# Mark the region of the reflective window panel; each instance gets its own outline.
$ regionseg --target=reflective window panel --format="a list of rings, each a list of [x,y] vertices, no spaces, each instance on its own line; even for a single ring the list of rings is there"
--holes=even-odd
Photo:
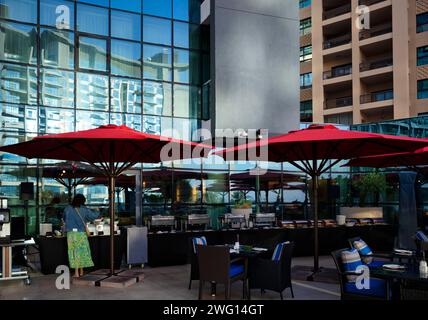
[[[115,40],[111,39],[111,74],[135,77],[140,77],[141,71],[141,47],[139,43],[137,43],[119,40]]]
[[[79,68],[84,69],[94,70],[101,71],[106,71],[107,67],[107,54],[106,56],[107,48],[107,44],[106,40],[87,37],[79,37]]]
[[[39,130],[41,134],[54,134],[74,131],[75,114],[74,110],[58,108],[52,108],[40,107],[39,124]]]
[[[107,36],[109,31],[108,26],[108,9],[105,9],[86,5],[78,4],[77,9],[77,21],[78,31],[95,34]]]
[[[43,66],[58,67],[68,69],[74,69],[74,33],[70,32],[50,29],[41,28],[40,33],[41,62]]]
[[[41,104],[47,106],[63,108],[74,108],[74,73],[53,69],[40,69],[40,87],[39,85],[40,91]]]
[[[10,145],[22,142],[27,141],[37,136],[37,133],[18,134],[15,132],[3,132],[0,136],[0,145],[4,146],[6,145]],[[0,163],[25,163],[27,164],[32,163],[36,163],[37,159],[29,159],[16,155],[8,153],[0,153]]]
[[[200,54],[197,52],[185,50],[178,49],[174,49],[174,81],[177,82],[185,83],[200,84]]]
[[[37,23],[37,0],[0,0],[0,17],[10,19],[16,20],[22,22]]]
[[[116,112],[137,113],[141,113],[141,81],[132,79],[122,78],[115,78],[111,77],[111,111]]]
[[[21,133],[28,132],[37,133],[38,130],[37,125],[37,106],[27,106],[8,104],[0,103],[0,130],[5,131],[17,131]]]
[[[111,8],[119,9],[129,11],[140,13],[141,11],[141,1],[139,0],[110,0],[110,4]]]
[[[146,14],[170,18],[172,17],[172,0],[142,0],[143,6],[143,13]]]
[[[172,77],[172,61],[171,57],[172,53],[170,48],[163,47],[151,45],[143,45],[143,74],[144,78],[158,80],[171,81]]]
[[[143,19],[143,41],[153,43],[167,45],[171,45],[171,21],[169,20],[154,17],[144,16]]]
[[[186,48],[199,49],[200,47],[200,27],[197,25],[190,24],[182,22],[174,21],[174,46]]]
[[[77,73],[77,109],[99,110],[103,110],[107,111],[109,103],[108,84],[108,77],[99,75],[83,73]]]
[[[172,85],[168,83],[163,83],[148,81],[144,81],[143,88],[144,98],[144,114],[157,115],[170,116],[172,112]]]
[[[141,16],[137,14],[127,13],[119,11],[111,10],[111,36],[114,37],[127,39],[139,41],[141,40]]]
[[[173,13],[174,11],[174,19],[188,21],[195,23],[200,23],[200,4],[199,0],[174,0]]]
[[[108,112],[90,111],[85,111],[77,110],[76,113],[76,129],[77,131],[90,129],[97,128],[102,125],[106,125],[109,124],[109,114]]]
[[[190,141],[194,141],[198,139],[197,138],[198,120],[192,119],[173,118],[173,137],[179,139]]]
[[[120,125],[125,125],[135,130],[140,131],[141,131],[141,115],[131,114],[115,113],[111,113],[110,116],[110,122],[111,124]]]
[[[173,118],[156,116],[144,115],[143,118],[143,132],[151,134],[167,136],[172,136],[172,119]]]
[[[53,0],[40,0],[40,24],[43,25],[53,26],[59,29],[74,29],[74,5],[73,1]]]
[[[200,118],[201,114],[201,91],[199,87],[183,85],[174,84],[174,116],[189,118]]]
[[[2,40],[0,42],[0,59],[13,62],[21,62],[27,64],[37,64],[37,30],[35,26],[31,26],[14,23],[8,23],[2,22],[0,25],[0,36]]]
[[[0,80],[2,84],[0,91],[0,101],[13,103],[28,104],[37,104],[37,69],[35,68],[9,64],[4,64],[0,63]]]

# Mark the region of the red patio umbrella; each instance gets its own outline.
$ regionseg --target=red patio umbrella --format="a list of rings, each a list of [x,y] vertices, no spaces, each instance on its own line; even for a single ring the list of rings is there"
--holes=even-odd
[[[157,163],[168,160],[168,161],[189,158],[194,154],[201,157],[205,156],[213,147],[170,138],[138,132],[126,126],[105,125],[95,129],[50,135],[39,136],[29,141],[12,145],[1,147],[0,151],[12,153],[29,158],[40,158],[86,162],[99,170],[108,178],[109,194],[110,231],[111,235],[110,242],[110,273],[114,275],[114,195],[116,178],[137,163]]]
[[[428,146],[417,150],[413,152],[400,153],[386,154],[377,156],[361,157],[350,160],[345,166],[356,167],[386,168],[391,167],[406,167],[414,169],[419,166],[428,166]]]
[[[287,134],[264,139],[214,153],[228,160],[255,160],[279,162],[288,162],[305,173],[311,176],[313,183],[313,189],[314,201],[313,205],[314,225],[314,271],[307,279],[312,281],[314,276],[319,270],[318,233],[318,194],[317,187],[319,176],[326,172],[342,160],[363,156],[402,152],[410,152],[428,145],[426,140],[362,132],[357,131],[341,130],[332,125],[312,125],[305,130],[292,131]]]

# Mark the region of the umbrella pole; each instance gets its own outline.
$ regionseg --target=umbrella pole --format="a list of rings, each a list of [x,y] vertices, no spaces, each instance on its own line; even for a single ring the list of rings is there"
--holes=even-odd
[[[314,266],[312,274],[307,277],[307,281],[314,281],[314,276],[321,271],[319,267],[319,251],[318,228],[318,180],[319,178],[317,174],[317,164],[314,160],[314,173],[312,174],[313,206],[314,229]]]
[[[115,205],[115,177],[112,173],[108,178],[109,178],[109,202],[110,224],[110,275],[113,276],[114,274],[115,269],[114,262],[114,223],[115,213],[114,209]]]

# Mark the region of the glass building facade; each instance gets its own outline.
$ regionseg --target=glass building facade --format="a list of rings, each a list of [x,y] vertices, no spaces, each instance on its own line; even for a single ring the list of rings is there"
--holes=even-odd
[[[209,60],[209,30],[200,24],[200,0],[85,0],[77,1],[55,0],[0,0],[0,135],[1,145],[8,145],[29,139],[37,135],[89,129],[105,124],[123,124],[140,131],[155,134],[160,134],[188,140],[198,140],[191,134],[201,126],[202,117],[207,118],[209,103],[203,100],[203,84],[210,81]],[[47,161],[31,161],[12,155],[1,155],[1,197],[18,197],[20,182],[31,180],[40,187],[43,173],[39,172],[34,177],[22,176],[7,177],[4,172],[23,170],[29,165],[44,165]],[[41,196],[46,190],[37,187],[38,200],[28,202],[33,219]],[[59,191],[55,183],[47,183],[46,188]],[[11,205],[23,205],[22,201],[10,199]]]

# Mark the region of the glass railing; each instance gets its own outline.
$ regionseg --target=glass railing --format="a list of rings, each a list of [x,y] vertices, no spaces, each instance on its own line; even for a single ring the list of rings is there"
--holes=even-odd
[[[352,67],[350,66],[345,66],[347,67],[336,68],[329,71],[324,72],[323,75],[323,79],[325,80],[340,77],[352,74]]]
[[[325,10],[323,16],[324,20],[332,18],[339,16],[343,14],[349,13],[351,10],[351,4],[349,3],[333,9]]]
[[[354,105],[353,104],[353,100],[352,96],[347,96],[349,97],[344,97],[332,99],[327,99],[325,103],[325,109],[331,109],[345,107]]]
[[[390,100],[394,99],[394,94],[392,89],[388,90],[379,92],[375,92],[370,94],[363,95],[360,97],[361,103],[361,104],[377,102]]]
[[[369,29],[363,30],[361,31],[359,36],[360,40],[362,40],[378,36],[386,34],[391,33],[393,29],[392,28],[392,24],[388,23],[389,24],[385,24],[372,27]]]
[[[384,59],[376,61],[361,63],[360,66],[360,70],[361,72],[378,69],[381,68],[388,67],[393,65],[393,59],[391,58],[387,58],[389,59]]]
[[[353,34],[350,33],[337,37],[325,40],[323,44],[323,48],[326,49],[328,49],[343,45],[351,43],[352,39],[352,35]]]
[[[363,5],[368,6],[376,4],[382,2],[386,1],[384,0],[359,0],[359,5]]]

